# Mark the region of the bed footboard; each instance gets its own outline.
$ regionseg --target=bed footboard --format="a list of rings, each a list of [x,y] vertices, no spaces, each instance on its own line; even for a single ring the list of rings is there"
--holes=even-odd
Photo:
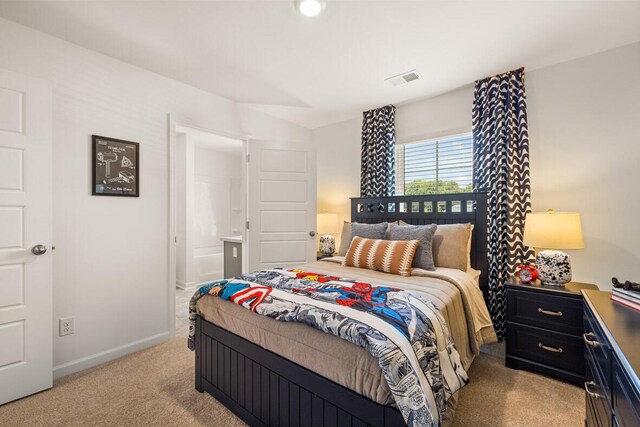
[[[195,341],[196,345],[195,388],[201,392],[205,391],[210,394],[250,426],[366,426],[387,427],[406,426],[398,409],[379,404],[228,331],[217,326],[197,315]]]

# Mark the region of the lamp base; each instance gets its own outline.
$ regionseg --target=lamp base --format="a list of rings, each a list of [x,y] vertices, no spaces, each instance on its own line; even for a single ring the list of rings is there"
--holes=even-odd
[[[558,286],[562,286],[572,280],[572,274],[569,256],[563,252],[555,250],[546,250],[539,252],[536,258],[536,269],[538,273],[539,280],[545,285]]]
[[[332,256],[335,252],[335,238],[331,235],[324,235],[320,237],[320,251],[323,256]]]

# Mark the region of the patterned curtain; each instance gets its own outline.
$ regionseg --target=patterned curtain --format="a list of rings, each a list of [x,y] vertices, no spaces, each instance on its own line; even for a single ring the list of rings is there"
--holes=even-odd
[[[474,190],[488,192],[488,254],[489,308],[497,335],[501,341],[505,336],[506,326],[506,310],[504,284],[509,277],[515,274],[517,266],[524,262],[534,261],[534,252],[522,244],[525,215],[531,211],[529,162],[529,147],[524,78],[526,73],[521,69],[480,80],[475,83],[472,123],[474,146]]]
[[[395,127],[394,123],[395,108],[392,104],[380,108],[364,112],[363,116],[361,150],[361,197],[382,197],[395,195]]]

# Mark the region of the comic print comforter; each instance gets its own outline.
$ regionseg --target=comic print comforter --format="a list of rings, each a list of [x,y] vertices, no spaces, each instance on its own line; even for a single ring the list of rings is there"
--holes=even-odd
[[[198,289],[190,301],[189,349],[194,349],[196,306],[198,299],[207,294],[223,298],[254,312],[281,321],[302,323],[344,339],[365,349],[377,359],[398,407],[409,426],[438,426],[446,410],[449,397],[469,381],[443,318],[434,304],[418,294],[387,286],[375,286],[369,283],[297,270],[273,269],[242,275],[237,278],[210,283]]]

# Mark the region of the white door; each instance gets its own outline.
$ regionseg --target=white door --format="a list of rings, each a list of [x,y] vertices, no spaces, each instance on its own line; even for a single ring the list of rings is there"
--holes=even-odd
[[[250,226],[248,231],[249,249],[249,271],[277,267],[290,267],[316,259],[316,241],[315,236],[316,214],[316,159],[315,152],[308,144],[296,142],[253,141],[248,142],[250,155],[249,168],[249,201],[248,205]]]
[[[52,387],[52,260],[51,256],[52,220],[52,167],[51,163],[52,125],[52,91],[46,82],[6,71],[0,69],[0,404]]]

